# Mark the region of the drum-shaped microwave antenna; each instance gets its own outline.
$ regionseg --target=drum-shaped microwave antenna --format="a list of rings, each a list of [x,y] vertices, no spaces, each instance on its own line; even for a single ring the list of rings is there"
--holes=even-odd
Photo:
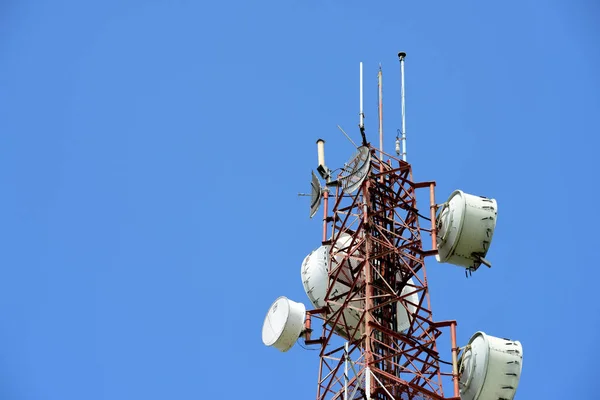
[[[416,308],[419,303],[419,298],[415,288],[413,287],[414,283],[411,277],[407,282],[407,283],[401,291],[401,295],[404,296],[410,293],[406,298],[406,307],[400,302],[397,303],[397,331],[401,332],[406,330],[411,326],[412,318],[416,311]]]
[[[312,176],[311,181],[311,190],[310,219],[315,215],[319,208],[321,203],[322,193],[321,185],[319,180],[313,171],[311,171]]]
[[[367,146],[360,146],[357,152],[347,164],[342,175],[339,179],[346,194],[350,194],[357,190],[367,176],[371,165],[371,154]]]
[[[460,385],[460,400],[479,400],[498,399],[513,400],[518,386],[522,369],[522,347],[520,342],[503,339],[487,335],[482,332],[478,332],[472,336],[459,361]]]
[[[321,246],[305,257],[301,269],[302,282],[306,293],[312,304],[316,308],[322,308],[325,304],[324,300],[327,290],[328,284],[329,254],[329,246]]]
[[[306,293],[315,308],[320,308],[326,306],[325,297],[330,284],[329,275],[331,269],[330,254],[330,246],[321,246],[305,257],[301,269],[302,282]],[[360,264],[358,260],[347,257],[347,256],[352,237],[347,234],[341,234],[334,246],[334,268],[340,268],[340,270],[333,288],[330,294],[330,298],[339,296],[348,292],[353,280],[352,268],[356,268]]]
[[[497,214],[497,200],[471,195],[456,189],[451,195],[447,202],[443,205],[436,221],[438,254],[436,257],[438,261],[452,264],[475,270],[483,263],[489,266],[488,262],[484,259],[491,243],[496,224]]]
[[[270,308],[265,318],[262,330],[262,337],[263,343],[267,346],[272,346],[283,352],[288,351],[295,343],[303,330],[306,313],[305,306],[301,303],[292,301],[283,296],[275,301]]]
[[[351,243],[351,236],[343,233],[335,243],[333,268],[341,268],[337,279],[333,284],[329,298],[338,300],[330,300],[329,304],[325,300],[331,282],[329,277],[329,273],[332,267],[330,252],[330,246],[322,246],[313,251],[304,259],[301,269],[302,282],[306,293],[315,308],[321,308],[328,305],[332,313],[338,312],[344,299],[350,290],[353,279],[351,268],[358,267],[359,261],[348,257],[345,262],[346,252]],[[407,303],[406,307],[398,301],[396,308],[397,321],[396,325],[397,331],[403,331],[409,328],[411,323],[411,316],[415,313],[419,298],[413,287],[413,282],[410,278],[402,291],[403,296],[410,293],[406,298]],[[355,331],[353,339],[358,339],[362,333],[362,329],[358,328],[361,316],[361,309],[364,309],[364,300],[360,300],[363,296],[358,295],[356,300],[349,301],[349,307],[343,308],[343,319],[350,331]],[[349,339],[347,332],[340,327],[335,325],[336,333],[345,339]]]

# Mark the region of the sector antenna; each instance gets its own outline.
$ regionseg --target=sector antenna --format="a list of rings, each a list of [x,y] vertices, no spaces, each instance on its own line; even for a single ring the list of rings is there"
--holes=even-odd
[[[371,134],[364,125],[362,62],[360,66],[360,101],[358,130],[362,143],[346,164],[332,171],[325,163],[325,140],[317,139],[318,173],[311,172],[310,217],[314,217],[322,207],[322,223],[319,242],[307,249],[304,259],[298,259],[300,282],[307,296],[307,305],[283,296],[277,298],[268,311],[263,324],[262,339],[264,344],[281,352],[294,352],[294,344],[299,341],[309,348],[318,350],[318,361],[315,365],[316,400],[514,400],[522,373],[523,347],[519,341],[480,332],[475,332],[464,346],[458,347],[456,320],[436,320],[432,311],[429,282],[438,278],[435,274],[427,275],[426,260],[436,259],[440,266],[451,265],[470,276],[482,265],[492,267],[488,258],[498,215],[498,204],[494,198],[455,189],[443,203],[436,203],[436,183],[432,181],[414,181],[412,165],[407,161],[406,141],[404,70],[406,52],[397,55],[400,62],[400,126],[395,144],[396,156],[390,155],[384,150],[383,119],[383,69],[378,69],[378,135]],[[279,394],[267,392],[263,398],[280,399]],[[372,137],[380,139],[377,147],[368,141]],[[476,273],[494,273],[496,267]],[[451,291],[447,296],[447,302],[454,302]],[[469,290],[465,285],[451,290]],[[286,363],[282,357],[281,365],[272,368],[283,368]]]

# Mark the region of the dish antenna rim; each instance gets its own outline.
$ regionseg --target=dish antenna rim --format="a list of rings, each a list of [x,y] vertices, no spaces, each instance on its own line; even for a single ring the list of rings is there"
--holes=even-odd
[[[321,200],[323,196],[323,191],[319,180],[314,171],[311,171],[311,191],[310,198],[311,196],[310,210],[309,218],[313,218],[319,209],[321,204]]]
[[[341,174],[339,181],[341,182],[343,190],[348,194],[351,194],[357,190],[368,175],[371,164],[371,152],[368,146],[363,145],[358,147],[357,151],[353,157],[346,164],[345,171],[349,167],[351,171],[346,174]]]

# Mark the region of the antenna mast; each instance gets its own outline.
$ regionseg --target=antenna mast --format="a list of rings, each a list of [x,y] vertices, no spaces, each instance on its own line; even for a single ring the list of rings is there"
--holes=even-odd
[[[360,90],[360,103],[359,108],[360,106],[359,117],[359,127],[363,142],[362,144],[366,146],[367,142],[364,127],[364,123],[363,100],[363,64],[364,63],[360,62],[360,76],[359,80]]]
[[[406,141],[405,116],[405,94],[404,71],[404,60],[406,56],[406,52],[399,52],[398,55],[400,63],[401,85],[401,113],[402,125],[401,130],[402,152],[401,154],[403,162],[407,160]],[[399,146],[396,146],[396,152],[399,153]],[[398,137],[397,139],[397,145],[398,143]]]
[[[378,96],[379,102],[378,100],[379,122],[379,127],[380,155],[380,159],[383,159],[383,101],[382,78],[382,69],[380,63],[379,67],[378,78]]]

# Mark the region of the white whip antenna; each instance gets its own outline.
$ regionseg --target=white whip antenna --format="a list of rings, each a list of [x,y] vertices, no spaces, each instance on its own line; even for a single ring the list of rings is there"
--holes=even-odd
[[[383,105],[382,72],[381,63],[379,66],[378,79],[378,95],[379,129],[379,136],[380,160],[383,160]],[[382,169],[384,164],[381,164]]]
[[[364,123],[363,100],[363,64],[364,63],[360,62],[360,102],[359,123],[359,127],[362,138],[362,145],[367,145],[367,142],[364,127]]]
[[[402,160],[406,161],[407,156],[406,145],[406,137],[405,114],[405,92],[404,69],[404,60],[406,56],[406,52],[399,52],[398,55],[400,63],[401,85],[401,116],[402,120],[401,133],[401,138],[397,137],[396,142],[396,153],[400,156],[400,140],[402,143]]]
[[[364,63],[360,62],[360,76],[359,80],[360,90],[360,94],[359,115],[359,127],[361,131],[364,130],[364,123],[363,102],[363,64]]]

